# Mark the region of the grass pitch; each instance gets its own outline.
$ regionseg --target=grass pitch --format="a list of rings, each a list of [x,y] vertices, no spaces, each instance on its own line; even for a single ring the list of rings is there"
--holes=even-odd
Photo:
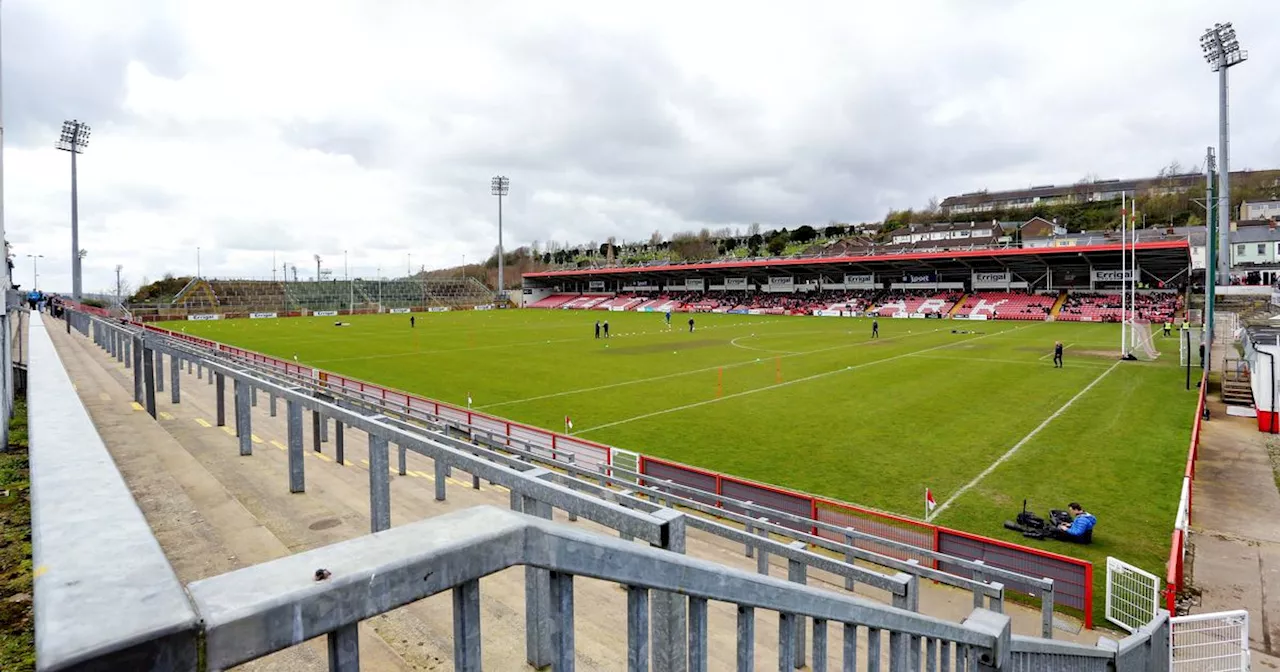
[[[1119,325],[880,319],[880,337],[872,340],[870,319],[698,314],[691,334],[687,314],[674,314],[670,328],[657,313],[512,310],[418,314],[411,330],[408,315],[355,316],[339,329],[332,318],[182,322],[163,326],[321,368],[464,406],[470,394],[475,409],[555,430],[571,416],[575,434],[618,447],[920,518],[927,486],[943,508],[933,522],[1094,561],[1101,605],[1106,555],[1114,555],[1163,577],[1197,393],[1186,389],[1176,338],[1153,338],[1163,355],[1154,362],[1118,362]],[[1001,527],[1019,510],[1024,497],[1041,516],[1076,499],[1099,518],[1093,546],[1031,541]],[[1053,369],[1050,353],[1055,339],[1067,345],[1064,369]],[[593,324],[608,318],[612,337],[594,339]]]

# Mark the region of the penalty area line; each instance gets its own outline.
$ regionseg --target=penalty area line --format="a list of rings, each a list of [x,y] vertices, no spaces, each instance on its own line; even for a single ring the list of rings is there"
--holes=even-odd
[[[1087,393],[1118,366],[1122,360],[1118,360],[1100,374],[1091,382],[1076,394],[979,474],[955,492],[926,518],[926,522],[935,518],[948,508],[954,501],[985,478],[999,466],[1010,458],[1021,448],[1075,403],[1079,399]]]

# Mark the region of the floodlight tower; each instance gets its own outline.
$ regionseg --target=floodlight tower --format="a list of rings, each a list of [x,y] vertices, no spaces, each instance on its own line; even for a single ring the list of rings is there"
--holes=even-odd
[[[116,276],[116,293],[117,303],[123,308],[121,293],[121,272],[123,267],[121,264],[117,264],[115,268]]]
[[[90,128],[88,124],[74,120],[64,121],[59,140],[55,145],[57,149],[70,152],[71,156],[71,235],[72,257],[72,298],[78,302],[82,299],[81,256],[78,241],[78,205],[77,182],[77,154],[82,153],[87,146],[90,134]]]
[[[1219,74],[1219,185],[1217,197],[1218,215],[1218,248],[1221,252],[1218,261],[1218,282],[1230,283],[1230,255],[1225,253],[1229,249],[1230,213],[1229,164],[1229,108],[1228,69],[1246,60],[1249,54],[1241,49],[1233,25],[1229,22],[1224,24],[1216,24],[1202,35],[1201,44],[1204,55],[1212,70]]]
[[[496,176],[491,179],[491,194],[498,197],[498,270],[497,295],[500,300],[505,296],[504,287],[504,258],[502,228],[502,199],[509,193],[509,178],[502,176]]]
[[[38,259],[43,257],[43,255],[35,254],[26,254],[25,256],[32,259],[33,263],[33,284],[32,291],[38,291]]]
[[[321,271],[321,256],[317,254],[314,255],[314,260],[316,263],[317,270],[316,277],[316,281],[317,285],[320,281]]]

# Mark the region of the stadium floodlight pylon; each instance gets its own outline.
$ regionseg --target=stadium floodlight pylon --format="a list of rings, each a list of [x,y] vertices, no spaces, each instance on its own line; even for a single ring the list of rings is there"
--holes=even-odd
[[[496,293],[497,298],[501,301],[505,298],[504,285],[504,265],[502,199],[509,194],[509,180],[506,176],[498,175],[491,178],[491,194],[498,198],[498,275]]]
[[[1232,22],[1214,25],[1203,33],[1200,40],[1203,53],[1212,70],[1219,75],[1219,148],[1218,224],[1219,234],[1218,249],[1223,252],[1229,250],[1230,210],[1229,157],[1229,104],[1228,69],[1247,60],[1249,54],[1241,49]],[[1218,261],[1218,275],[1221,281],[1229,282],[1230,254],[1220,254]]]
[[[55,146],[58,150],[70,152],[71,156],[71,196],[72,298],[77,302],[82,299],[81,252],[78,241],[78,204],[77,181],[77,163],[76,156],[87,147],[91,130],[88,124],[77,120],[64,121],[59,139]]]

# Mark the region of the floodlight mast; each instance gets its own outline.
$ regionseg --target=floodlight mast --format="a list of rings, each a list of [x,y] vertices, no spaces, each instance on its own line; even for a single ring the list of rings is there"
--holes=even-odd
[[[1218,249],[1224,252],[1229,250],[1229,236],[1231,219],[1229,173],[1229,101],[1228,69],[1248,59],[1248,53],[1241,50],[1233,25],[1229,23],[1216,24],[1202,35],[1201,44],[1205,59],[1219,76],[1219,184],[1217,197],[1218,215]],[[1217,282],[1230,283],[1230,254],[1219,254]]]
[[[88,124],[74,120],[64,121],[56,148],[71,153],[71,236],[72,256],[72,298],[78,302],[82,299],[81,256],[78,240],[78,214],[77,169],[76,155],[84,151],[89,141],[90,129]]]
[[[505,295],[504,278],[503,224],[502,219],[502,200],[509,192],[509,178],[500,175],[491,178],[491,194],[498,197],[498,266],[497,297],[500,301],[504,300]]]

